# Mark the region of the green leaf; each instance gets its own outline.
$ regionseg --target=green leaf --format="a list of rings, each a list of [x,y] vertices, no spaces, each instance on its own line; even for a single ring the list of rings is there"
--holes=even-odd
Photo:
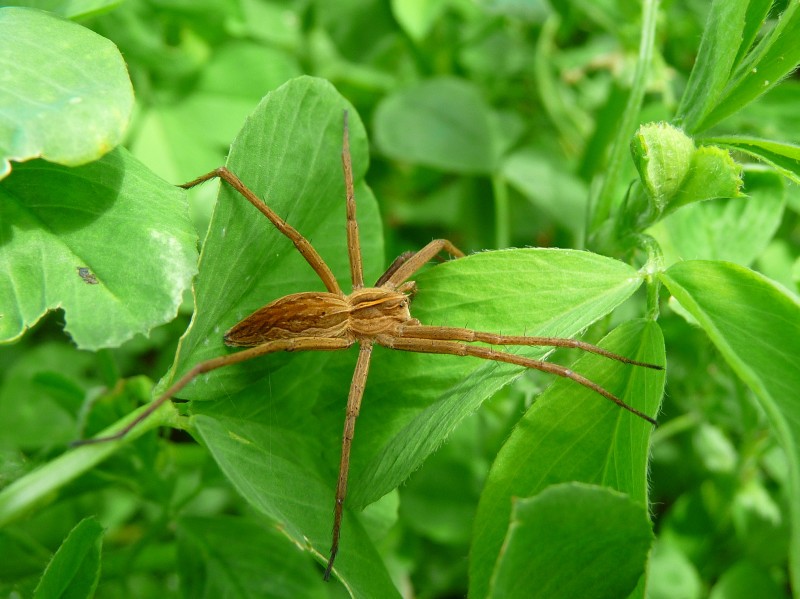
[[[241,41],[224,45],[212,55],[192,93],[177,103],[155,105],[148,108],[139,121],[131,149],[145,164],[170,181],[187,182],[202,172],[220,166],[224,161],[228,147],[245,119],[266,92],[276,88],[290,78],[300,74],[300,69],[293,57],[284,51],[252,42]]]
[[[312,553],[322,564],[327,560],[331,537],[333,502],[332,488],[334,480],[328,481],[321,478],[319,460],[315,447],[295,431],[281,430],[287,423],[281,418],[274,423],[265,423],[263,419],[251,419],[248,414],[227,415],[219,406],[216,410],[205,407],[201,409],[210,416],[200,415],[194,417],[197,430],[222,470],[240,494],[257,510],[277,523],[280,530],[299,547]],[[345,512],[344,530],[334,571],[353,597],[392,597],[398,595],[378,554],[360,521],[350,514]],[[244,407],[237,397],[232,397],[228,403]]]
[[[392,0],[391,5],[393,15],[402,28],[414,41],[419,43],[425,38],[441,15],[450,3],[450,0]]]
[[[688,599],[699,599],[705,596],[702,579],[695,566],[679,545],[679,541],[669,540],[664,540],[665,536],[661,534],[654,544],[650,559],[650,575],[648,579],[647,595],[648,599],[672,599],[677,596]]]
[[[122,0],[12,0],[9,5],[32,8],[53,13],[63,18],[76,19],[84,19],[91,16],[96,16],[112,9],[122,3]]]
[[[704,140],[712,143],[748,154],[770,165],[783,175],[796,183],[800,183],[800,146],[790,143],[743,136],[717,136]]]
[[[443,264],[417,277],[418,292],[413,305],[413,314],[425,324],[446,324],[509,334],[572,337],[622,303],[642,282],[631,266],[587,252],[537,249],[486,252]],[[421,387],[426,390],[404,390],[405,401],[414,396],[429,397],[425,409],[400,420],[397,428],[380,449],[373,448],[361,474],[364,480],[354,483],[350,501],[353,508],[370,503],[397,486],[437,448],[458,423],[478,408],[482,402],[520,374],[524,368],[499,363],[416,355],[411,359],[388,355],[379,367],[377,357],[369,381],[377,387]],[[370,426],[386,428],[396,417],[387,409]],[[543,348],[528,348],[518,352],[536,358],[542,358],[548,351]],[[382,399],[372,401],[377,405],[385,406],[393,393]],[[405,384],[398,380],[397,372],[404,372]],[[412,402],[420,406],[420,398]],[[361,472],[356,465],[353,473]]]
[[[12,160],[19,162],[39,157],[61,164],[75,166],[98,159],[120,143],[127,127],[133,105],[133,92],[124,61],[116,46],[108,40],[79,25],[36,10],[12,7],[0,8],[0,64],[4,65],[4,78],[0,96],[0,179],[10,173]]]
[[[321,577],[310,559],[276,530],[253,518],[223,516],[211,517],[184,516],[179,519],[177,531],[179,571],[183,596],[195,598],[261,598],[328,597]]]
[[[138,333],[145,334],[154,327],[173,319],[196,270],[196,236],[187,216],[184,192],[158,178],[123,149],[117,149],[95,162],[80,167],[70,168],[39,160],[21,164],[0,185],[0,341],[15,341],[50,309],[63,308],[66,316],[66,330],[80,348],[91,349],[117,346]]]
[[[50,561],[33,595],[34,599],[53,599],[57,598],[70,599],[88,598],[93,597],[100,576],[100,556],[102,541],[103,527],[91,516],[80,521],[70,532]]]
[[[761,564],[748,561],[740,561],[724,572],[710,592],[709,599],[747,599],[751,597],[757,597],[765,599],[782,599],[789,597]]]
[[[789,473],[789,495],[796,496],[800,491],[800,413],[797,402],[797,390],[800,386],[800,371],[797,367],[797,357],[800,353],[800,303],[763,276],[737,265],[721,262],[687,261],[676,264],[659,276],[675,298],[698,322],[739,377],[751,388],[764,409],[787,456]],[[800,502],[791,502],[791,531],[790,570],[794,587],[800,586]]]
[[[647,460],[652,426],[587,389],[576,385],[567,379],[559,379],[540,396],[517,425],[493,464],[479,504],[470,553],[470,596],[487,596],[494,565],[501,554],[515,497],[532,497],[550,485],[571,481],[599,484],[627,494],[636,503],[647,506]],[[615,394],[629,404],[651,415],[657,414],[664,386],[664,372],[616,363],[595,355],[586,354],[570,367]],[[599,344],[610,351],[654,364],[665,364],[664,343],[660,329],[655,322],[641,320],[626,323],[613,331]]]
[[[749,0],[714,0],[711,5],[696,60],[677,112],[677,117],[687,131],[694,132],[705,115],[715,107],[733,70],[739,52],[748,12]]]
[[[561,598],[590,597],[614,599],[627,596],[634,588],[644,572],[644,567],[653,536],[646,508],[625,495],[603,487],[573,483],[551,485],[534,497],[513,500],[508,531],[492,577],[489,597]]]
[[[647,231],[659,242],[666,265],[685,259],[714,259],[731,261],[745,266],[749,265],[763,253],[775,234],[783,218],[786,192],[785,187],[780,177],[774,173],[760,171],[746,172],[745,183],[746,197],[714,200],[688,205],[655,224]]]
[[[0,528],[59,498],[58,491],[115,453],[123,446],[132,442],[152,429],[167,425],[174,425],[177,418],[177,409],[169,403],[163,406],[139,425],[135,427],[120,441],[86,445],[72,449],[47,462],[4,487],[0,492]],[[144,406],[99,433],[103,436],[110,435],[118,432],[137,417],[148,406]],[[112,391],[111,395],[119,399],[126,393],[131,393],[126,388],[131,385],[133,393],[140,395],[139,382],[136,378],[123,385],[119,386]]]
[[[536,206],[563,227],[580,235],[585,223],[586,201],[588,192],[587,186],[576,175],[572,174],[558,158],[532,148],[525,148],[503,158],[502,171],[508,182]]]
[[[0,413],[4,414],[0,422],[0,448],[29,454],[41,449],[65,445],[75,439],[77,429],[73,415],[78,413],[86,398],[86,393],[92,384],[84,374],[92,370],[92,354],[77,350],[66,342],[60,343],[49,342],[39,344],[25,352],[20,352],[19,358],[3,369],[3,385],[0,389]],[[68,408],[61,406],[51,394],[47,393],[42,384],[43,377],[56,374],[66,383],[72,385],[72,400]]]
[[[697,126],[693,131],[701,131],[709,128],[742,108],[776,86],[785,78],[795,70],[800,60],[800,45],[795,42],[800,35],[800,11],[797,3],[789,2],[778,19],[777,23],[760,41],[742,62],[726,88],[724,96],[713,110]],[[763,8],[763,0],[756,3],[759,9]]]
[[[497,163],[490,126],[489,110],[479,91],[472,83],[454,78],[431,79],[389,96],[380,102],[375,113],[375,142],[380,151],[394,159],[420,164],[447,171],[475,174],[487,174],[493,172]]]

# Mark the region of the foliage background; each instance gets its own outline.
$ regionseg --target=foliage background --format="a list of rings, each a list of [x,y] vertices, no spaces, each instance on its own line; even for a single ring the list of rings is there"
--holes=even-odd
[[[525,246],[583,248],[663,270],[683,258],[711,260],[702,277],[674,268],[662,279],[679,304],[662,290],[658,322],[664,335],[668,365],[666,395],[651,447],[650,502],[656,537],[649,560],[649,597],[735,597],[742,587],[764,598],[789,596],[793,460],[791,420],[796,422],[797,293],[800,274],[796,147],[781,144],[798,140],[798,82],[791,77],[751,105],[748,98],[713,103],[731,74],[720,61],[741,62],[739,45],[770,10],[770,2],[663,2],[658,8],[654,58],[637,88],[635,65],[645,20],[639,2],[495,2],[437,1],[151,2],[29,3],[77,21],[115,43],[126,61],[137,103],[117,165],[138,160],[167,182],[184,182],[223,163],[242,124],[266,93],[302,73],[329,79],[362,117],[370,143],[368,182],[379,202],[384,251],[374,239],[373,271],[401,252],[445,236],[467,251]],[[76,572],[102,572],[73,583],[104,596],[201,596],[235,588],[236,596],[335,596],[343,589],[320,583],[314,562],[248,507],[206,451],[176,430],[167,441],[143,430],[141,439],[63,489],[0,530],[1,553],[12,557],[0,565],[0,581],[6,594],[55,596],[52,553],[87,556]],[[0,480],[5,487],[55,459],[80,432],[99,430],[150,397],[152,387],[168,370],[192,312],[188,294],[177,318],[125,343],[93,341],[92,330],[75,330],[64,312],[53,312],[0,354],[0,412],[3,416]],[[532,397],[551,381],[529,372],[461,423],[441,449],[369,515],[380,555],[401,591],[425,597],[465,595],[471,525],[489,467]],[[672,120],[677,114],[686,130],[741,152],[747,198],[715,199],[656,214],[660,195],[673,207],[683,201],[665,190],[651,153],[663,137],[643,130],[631,158],[627,146],[639,123]],[[655,302],[642,291],[585,336],[595,342],[614,324],[655,312]],[[211,218],[216,189],[210,184],[189,193],[191,220],[201,240]],[[796,15],[775,47],[787,73],[798,58]],[[650,233],[660,252],[636,252],[620,231]],[[193,273],[192,228],[183,223],[183,287]],[[680,140],[664,149],[668,168],[685,162],[695,150]],[[147,186],[182,201],[148,173],[131,181],[132,197]],[[368,190],[360,188],[365,230],[380,228]],[[39,162],[15,166],[5,185],[23,185],[22,175],[36,176]],[[165,306],[147,318],[164,323],[181,298],[162,293]],[[690,77],[701,39],[716,50]],[[750,24],[742,37],[731,33],[738,6]],[[750,268],[783,286],[781,290],[746,269],[718,266],[721,259]],[[642,110],[628,110],[632,84],[642,95]],[[788,366],[774,360],[763,343],[789,356]],[[80,351],[62,332],[65,319],[75,342],[99,351]],[[275,409],[270,418],[300,418],[297,411]],[[708,179],[683,194],[696,202]],[[606,201],[614,230],[597,216]],[[363,158],[355,163],[366,169],[366,140],[357,134]],[[143,253],[142,242],[132,241],[124,255]],[[771,321],[758,310],[787,317],[782,326]],[[304,415],[326,421],[327,406]],[[335,426],[320,443],[337,443]],[[771,170],[750,155],[770,158]],[[554,357],[567,364],[572,357],[561,351]],[[767,77],[770,89],[785,73]],[[624,148],[614,147],[621,129]],[[285,403],[299,394],[287,389]]]

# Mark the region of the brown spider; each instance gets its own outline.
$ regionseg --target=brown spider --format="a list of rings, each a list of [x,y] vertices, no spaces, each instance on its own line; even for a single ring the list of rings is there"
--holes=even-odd
[[[441,239],[432,241],[419,251],[401,254],[371,288],[364,285],[349,144],[348,120],[345,111],[342,156],[346,193],[347,242],[353,292],[345,295],[328,266],[307,239],[286,223],[224,166],[181,186],[187,189],[217,177],[227,182],[272,222],[275,227],[290,240],[321,279],[328,292],[295,293],[278,299],[252,313],[225,333],[224,340],[227,345],[250,348],[239,352],[207,360],[195,365],[123,429],[114,435],[85,440],[78,444],[105,442],[121,438],[175,395],[200,374],[278,351],[341,350],[358,344],[360,348],[348,396],[335,501],[331,552],[323,578],[329,578],[337,554],[354,429],[366,383],[372,350],[375,344],[402,351],[469,356],[513,364],[566,377],[592,390],[653,425],[656,421],[600,386],[566,367],[468,343],[481,342],[492,345],[546,346],[577,348],[628,364],[656,369],[663,367],[632,360],[581,341],[564,338],[502,335],[463,328],[423,325],[409,313],[409,306],[416,285],[408,279],[430,260],[443,251],[457,258],[465,255],[449,241]]]

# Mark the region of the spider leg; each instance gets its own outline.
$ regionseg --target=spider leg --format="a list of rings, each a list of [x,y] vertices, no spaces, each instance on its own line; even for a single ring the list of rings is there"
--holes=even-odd
[[[233,172],[222,166],[178,187],[189,189],[209,180],[217,177],[225,181],[238,192],[257,209],[272,222],[275,227],[292,242],[311,267],[318,275],[329,292],[342,296],[342,292],[331,270],[307,239],[302,236],[298,231],[284,221],[246,186]]]
[[[347,244],[353,290],[359,289],[364,286],[362,261],[359,236],[358,223],[356,217],[356,209],[349,139],[348,113],[345,109],[343,120],[343,133],[342,162],[345,182],[346,200]]]
[[[462,356],[471,356],[484,359],[509,363],[550,373],[570,379],[599,394],[626,410],[656,426],[656,420],[632,407],[616,396],[583,376],[563,366],[495,350],[484,346],[473,346],[457,341],[404,337],[397,337],[382,335],[376,338],[377,343],[388,348],[413,352],[457,355]]]
[[[381,287],[394,273],[417,252],[407,251],[399,255],[375,283],[375,287]]]
[[[401,255],[379,279],[377,286],[386,286],[392,289],[396,289],[397,287],[421,268],[426,263],[440,252],[444,251],[457,258],[466,256],[463,252],[453,245],[449,240],[443,239],[437,239],[430,242],[419,251],[404,258],[405,255]]]
[[[290,352],[295,351],[326,350],[331,351],[349,348],[354,342],[340,338],[325,338],[301,337],[290,339],[280,339],[268,341],[261,345],[239,352],[207,360],[196,365],[170,387],[160,396],[148,405],[136,418],[115,434],[76,441],[71,445],[75,446],[100,443],[121,439],[137,425],[153,413],[200,374],[206,373],[221,367],[242,362],[271,353],[282,351]]]
[[[637,361],[614,353],[589,343],[574,339],[555,337],[513,336],[477,331],[465,328],[422,325],[405,325],[400,329],[399,336],[408,338],[475,342],[483,342],[493,345],[546,346],[555,347],[575,348],[602,356],[623,363],[659,370],[663,370],[663,366]]]
[[[330,576],[338,549],[344,502],[346,496],[350,457],[350,453],[357,416],[358,416],[367,378],[373,345],[373,341],[362,341],[349,393],[342,442],[341,458],[335,498],[334,520],[330,555],[324,575],[324,580],[328,580]]]

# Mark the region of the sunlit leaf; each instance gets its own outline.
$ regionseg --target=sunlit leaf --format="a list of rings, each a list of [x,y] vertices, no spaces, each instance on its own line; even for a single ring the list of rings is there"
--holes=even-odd
[[[682,306],[691,313],[735,372],[753,391],[770,420],[775,434],[787,455],[789,478],[789,493],[796,495],[800,490],[800,408],[797,391],[800,386],[800,371],[797,367],[797,357],[800,353],[800,305],[797,300],[760,274],[730,263],[706,261],[686,261],[675,264],[661,275],[665,285]],[[800,578],[800,502],[791,502],[791,547],[790,570],[796,585]]]
[[[14,7],[0,8],[0,62],[3,66],[3,82],[0,93],[0,179],[12,169],[9,161],[23,161],[38,157],[61,164],[74,166],[98,159],[119,144],[126,129],[133,105],[133,91],[122,56],[114,44],[86,28],[41,11]]]
[[[159,178],[123,149],[117,149],[99,160],[83,166],[71,168],[40,160],[19,164],[0,186],[0,341],[16,340],[49,310],[63,308],[66,318],[65,329],[80,348],[91,349],[117,346],[137,333],[146,334],[149,330],[174,318],[196,270],[196,235],[188,219],[184,192]]]

